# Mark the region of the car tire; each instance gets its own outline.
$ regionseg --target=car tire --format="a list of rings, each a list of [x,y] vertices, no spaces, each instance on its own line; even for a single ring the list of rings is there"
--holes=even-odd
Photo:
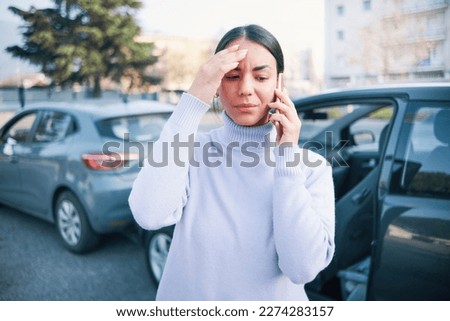
[[[155,231],[148,232],[146,239],[145,245],[146,249],[146,258],[147,266],[150,276],[157,286],[158,285],[162,276],[167,257],[172,239],[173,232],[173,228],[168,227]]]
[[[59,195],[54,210],[57,229],[65,247],[72,252],[77,253],[85,253],[95,249],[99,242],[100,236],[94,232],[87,218],[85,210],[75,195],[71,192],[65,191]]]

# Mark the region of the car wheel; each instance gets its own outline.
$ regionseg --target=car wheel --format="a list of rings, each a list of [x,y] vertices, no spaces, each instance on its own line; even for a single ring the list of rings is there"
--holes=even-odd
[[[55,207],[55,214],[57,229],[65,247],[71,251],[77,253],[85,253],[93,249],[97,246],[99,239],[99,235],[93,231],[88,220],[85,212],[79,200],[70,192],[63,192],[58,198]]]
[[[155,283],[159,284],[164,269],[172,239],[172,229],[168,228],[165,228],[149,233],[146,243],[146,256],[147,266],[150,274]]]

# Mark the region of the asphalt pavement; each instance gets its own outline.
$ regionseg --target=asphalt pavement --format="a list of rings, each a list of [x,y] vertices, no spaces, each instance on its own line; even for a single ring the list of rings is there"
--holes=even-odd
[[[48,301],[60,300],[73,301],[97,300],[108,301],[119,301],[124,300],[131,301],[154,300],[156,289],[146,270],[144,248],[130,238],[120,234],[112,234],[104,237],[99,249],[91,253],[83,255],[78,255],[68,252],[59,241],[56,229],[52,224],[46,222],[0,204],[0,301],[39,301],[43,300]]]

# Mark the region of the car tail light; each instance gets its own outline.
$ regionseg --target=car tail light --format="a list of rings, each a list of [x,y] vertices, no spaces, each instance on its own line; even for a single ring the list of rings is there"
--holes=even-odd
[[[109,154],[99,153],[89,153],[87,154],[83,154],[81,158],[83,162],[88,168],[96,170],[116,170],[125,167],[129,166],[129,162],[133,160],[139,160],[138,154],[130,153],[113,153]]]

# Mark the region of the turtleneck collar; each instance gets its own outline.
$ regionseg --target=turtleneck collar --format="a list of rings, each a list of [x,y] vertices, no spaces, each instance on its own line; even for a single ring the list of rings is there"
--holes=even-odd
[[[224,139],[226,143],[237,142],[241,144],[248,142],[255,142],[259,144],[266,142],[270,139],[270,141],[275,141],[276,137],[276,130],[273,124],[269,122],[263,125],[257,126],[244,126],[236,124],[225,112],[223,112],[224,126]]]

